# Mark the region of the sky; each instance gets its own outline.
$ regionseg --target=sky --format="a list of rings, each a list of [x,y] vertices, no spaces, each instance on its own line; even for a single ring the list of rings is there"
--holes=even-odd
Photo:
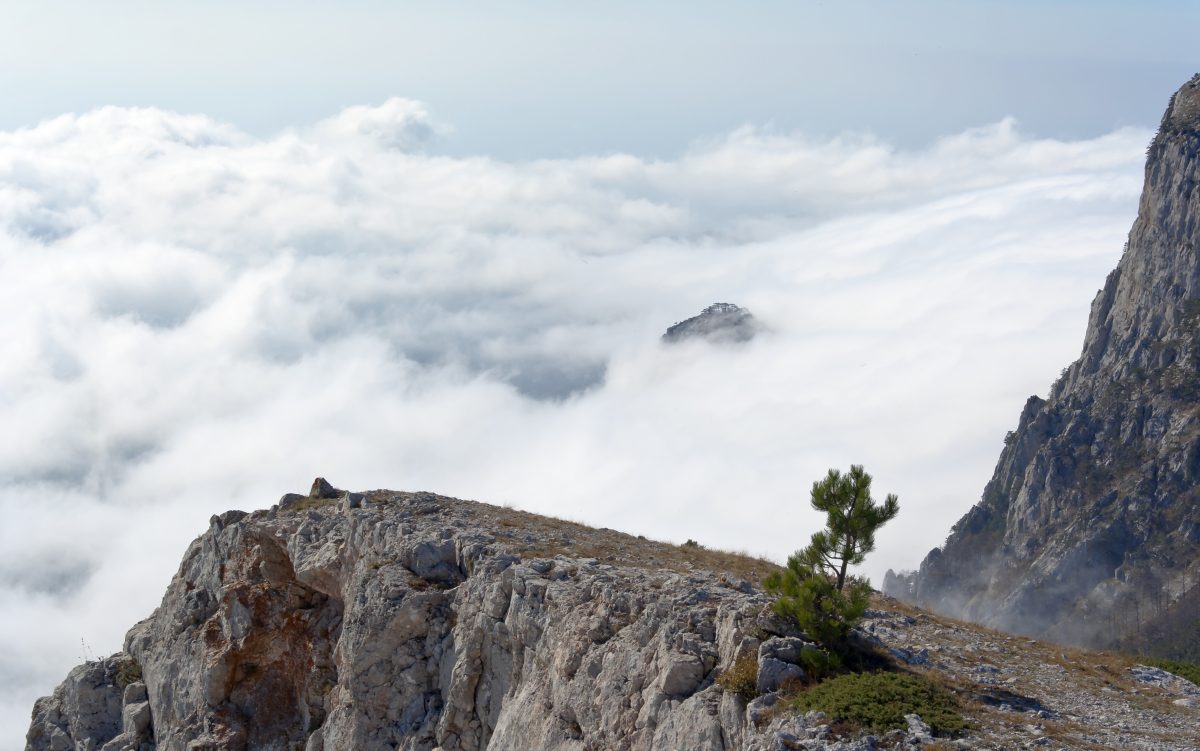
[[[861,463],[902,505],[861,572],[878,583],[886,568],[913,568],[977,499],[1026,398],[1042,394],[1080,350],[1089,303],[1118,258],[1137,207],[1145,148],[1170,94],[1194,72],[1189,49],[1197,14],[1188,4],[1038,3],[658,4],[485,4],[309,3],[43,3],[6,7],[0,37],[0,332],[0,514],[0,749],[20,748],[34,697],[49,693],[74,663],[119,649],[124,631],[154,609],[187,544],[216,512],[265,507],[323,475],[342,488],[424,490],[522,508],[648,536],[784,558],[821,525],[807,491],[829,468]],[[767,330],[747,345],[661,344],[662,331],[715,301],[747,306]]]

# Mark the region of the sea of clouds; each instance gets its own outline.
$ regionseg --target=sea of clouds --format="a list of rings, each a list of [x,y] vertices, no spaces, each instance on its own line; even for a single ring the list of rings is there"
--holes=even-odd
[[[1079,350],[1090,299],[1118,258],[1136,207],[1148,130],[1128,129],[1079,143],[1029,138],[1011,120],[946,137],[919,151],[902,151],[866,134],[822,140],[750,126],[693,145],[673,159],[616,154],[524,162],[438,156],[438,143],[452,133],[417,102],[395,98],[377,107],[354,107],[314,125],[259,139],[206,117],[148,109],[106,108],[0,134],[0,613],[0,746],[19,748],[34,697],[48,692],[79,660],[119,649],[124,631],[154,608],[186,545],[217,511],[262,508],[323,474],[339,487],[424,490],[500,503],[677,542],[687,539],[782,559],[820,525],[807,490],[829,468],[865,463],[879,494],[898,493],[902,508],[863,571],[877,583],[886,567],[913,567],[978,496],[1027,395],[1045,390]],[[748,306],[769,331],[744,346],[659,343],[664,328],[719,300]]]

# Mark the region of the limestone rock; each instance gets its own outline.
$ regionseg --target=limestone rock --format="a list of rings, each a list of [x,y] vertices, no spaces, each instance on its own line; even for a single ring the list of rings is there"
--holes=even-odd
[[[126,654],[118,654],[99,660],[88,662],[73,669],[51,696],[40,699],[35,705],[26,747],[28,751],[88,749],[103,751],[139,751],[150,748],[151,716],[144,683],[125,683],[132,661]]]
[[[759,647],[758,656],[757,690],[764,694],[776,691],[791,683],[798,683],[804,681],[806,674],[802,667],[802,655],[805,649],[814,647],[811,643],[796,637],[772,637],[763,642]]]
[[[30,749],[72,748],[89,738],[95,749],[135,748],[150,733],[156,749],[404,749],[409,750],[623,748],[627,749],[750,747],[743,712],[720,708],[732,700],[712,681],[719,667],[733,663],[766,600],[762,592],[719,586],[719,575],[606,564],[590,558],[516,556],[493,515],[505,510],[435,495],[379,492],[358,495],[360,504],[303,505],[218,517],[190,547],[158,610],[130,631],[118,661],[137,659],[143,682],[117,686],[115,661],[77,667],[53,696],[39,701],[30,732]],[[330,494],[318,481],[311,497]]]
[[[1200,595],[1200,551],[1191,532],[1200,514],[1200,251],[1200,78],[1195,76],[1174,95],[1148,153],[1143,194],[1125,253],[1094,300],[1080,358],[1064,370],[1047,398],[1029,397],[979,503],[955,524],[945,546],[927,554],[916,577],[894,574],[886,584],[888,593],[944,612],[1014,632],[1094,646],[1170,651],[1197,647],[1192,612]]]
[[[758,656],[763,689],[778,688],[799,676],[808,642],[799,636],[766,632],[760,624],[774,624],[767,599],[758,589],[729,586],[730,572],[702,570],[688,549],[433,494],[375,491],[361,494],[361,504],[307,503],[244,514],[221,514],[189,548],[157,611],[129,631],[121,654],[75,668],[53,694],[36,702],[26,748],[103,751],[181,751],[257,749],[449,751],[571,749],[755,751],[796,748],[820,751],[876,748],[874,737],[849,735],[821,713],[798,714],[775,692],[747,701],[716,679],[740,658]],[[1192,695],[1153,668],[1137,669],[1140,690],[1169,700],[1149,719],[1123,695],[1107,696],[1103,671],[1063,671],[1042,646],[1015,646],[1012,638],[880,608],[871,608],[861,628],[883,652],[925,655],[929,670],[949,670],[954,683],[989,691],[980,701],[1027,702],[1013,710],[1070,716],[1100,746],[1129,747],[1128,739],[1176,739],[1153,747],[1181,751],[1200,744],[1192,707],[1169,702]],[[1010,727],[980,726],[981,748],[1014,748]],[[885,737],[893,748],[923,743],[928,733],[917,724]],[[978,673],[983,654],[1004,656],[1003,673]],[[1044,693],[1065,681],[1094,681],[1090,691],[1070,682],[1056,696]],[[1008,689],[1017,660],[1029,683]]]
[[[317,477],[314,480],[308,497],[320,499],[330,499],[339,497],[340,491],[335,488],[323,477]]]
[[[789,683],[798,683],[804,680],[805,672],[799,666],[770,657],[760,658],[756,682],[757,690],[762,693],[775,692]]]

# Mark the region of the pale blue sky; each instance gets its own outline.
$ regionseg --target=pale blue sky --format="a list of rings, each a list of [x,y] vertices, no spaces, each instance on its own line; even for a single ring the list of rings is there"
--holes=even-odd
[[[547,2],[0,0],[0,268],[17,283],[0,302],[6,333],[0,404],[0,498],[0,590],[0,712],[0,751],[20,748],[31,704],[66,674],[82,638],[97,654],[118,650],[124,630],[153,609],[184,548],[213,512],[260,508],[323,473],[342,487],[429,489],[656,536],[785,557],[814,527],[801,490],[830,467],[862,462],[907,511],[883,533],[865,572],[914,566],[978,497],[1022,405],[1078,354],[1090,298],[1116,260],[1137,205],[1144,148],[1170,94],[1197,71],[1195,2]],[[743,350],[659,347],[662,330],[716,300],[747,304],[772,332]],[[432,125],[445,128],[424,156],[401,151]],[[108,104],[156,109],[91,112]]]
[[[977,499],[1029,394],[1044,391],[1079,351],[1091,298],[1117,260],[1137,207],[1145,147],[1171,93],[1196,71],[1197,4],[1076,2],[658,2],[400,2],[0,0],[0,268],[9,284],[0,300],[5,347],[0,380],[0,518],[0,671],[0,751],[21,748],[30,709],[83,655],[116,651],[127,628],[153,610],[186,545],[216,512],[264,507],[322,474],[341,487],[423,489],[520,507],[659,538],[762,553],[781,561],[818,526],[803,489],[830,468],[865,463],[881,492],[899,493],[904,513],[883,531],[865,573],[915,566]],[[662,330],[717,300],[747,305],[769,330],[743,349],[659,346]],[[424,154],[404,150],[440,128]]]
[[[29,125],[49,116],[108,104],[145,105],[206,114],[259,135],[315,121],[352,104],[378,104],[392,95],[419,99],[455,130],[434,148],[445,153],[520,158],[620,151],[666,157],[677,155],[693,140],[749,123],[820,136],[867,130],[901,146],[920,146],[937,136],[1015,115],[1026,133],[1062,138],[1090,137],[1124,125],[1154,125],[1167,96],[1197,68],[1194,39],[1200,4],[1180,2],[770,2],[748,3],[684,2],[507,2],[229,2],[16,2],[5,0],[0,34],[0,130]]]

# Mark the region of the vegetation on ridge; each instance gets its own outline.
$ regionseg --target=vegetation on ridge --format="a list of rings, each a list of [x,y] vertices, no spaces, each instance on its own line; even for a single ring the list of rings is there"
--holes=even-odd
[[[823,711],[833,722],[843,722],[877,732],[908,728],[905,715],[916,714],[939,736],[963,731],[967,726],[952,696],[929,680],[909,673],[887,672],[846,673],[827,680],[798,695],[793,702],[798,709]]]
[[[799,710],[821,710],[834,722],[879,732],[909,727],[905,715],[918,714],[936,735],[956,733],[968,727],[953,696],[926,677],[906,672],[896,672],[882,656],[851,642],[851,631],[865,613],[871,592],[868,582],[849,574],[849,567],[860,564],[875,547],[875,532],[899,513],[898,497],[891,493],[879,504],[871,496],[871,476],[859,465],[853,465],[846,474],[832,468],[824,479],[812,484],[811,505],[826,514],[826,528],[813,534],[808,546],[789,557],[786,568],[765,578],[765,589],[778,596],[773,610],[792,621],[824,649],[808,649],[802,657],[808,681],[820,681],[795,694],[789,704]],[[746,698],[757,695],[750,668],[758,664],[744,658],[718,679],[726,689]]]
[[[1200,686],[1200,664],[1176,660],[1162,659],[1154,659],[1146,661],[1149,665],[1161,668]]]
[[[874,536],[878,529],[897,515],[899,508],[897,496],[889,494],[881,505],[870,497],[872,477],[859,465],[852,465],[847,474],[831,468],[823,480],[813,483],[810,502],[813,508],[826,513],[826,528],[814,534],[808,546],[789,557],[786,568],[767,577],[763,587],[779,597],[773,606],[777,613],[791,619],[809,636],[836,653],[843,651],[851,630],[865,612],[870,594],[869,585],[861,579],[848,575],[849,566],[862,563],[866,555],[874,549]]]
[[[750,701],[759,695],[757,684],[757,677],[759,666],[757,652],[750,652],[738,658],[729,668],[718,675],[715,681],[726,691],[732,693],[745,701]]]

